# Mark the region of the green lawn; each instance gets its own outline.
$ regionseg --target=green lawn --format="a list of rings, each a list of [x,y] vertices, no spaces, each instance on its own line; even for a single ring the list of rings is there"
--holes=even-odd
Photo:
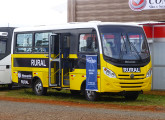
[[[165,95],[157,95],[143,94],[139,95],[138,99],[135,101],[127,101],[123,98],[125,97],[116,96],[112,96],[106,95],[101,96],[100,100],[95,102],[92,102],[85,100],[85,97],[80,95],[72,95],[69,90],[66,90],[58,91],[54,89],[48,89],[48,94],[45,96],[36,96],[33,92],[31,88],[20,88],[22,89],[17,88],[19,89],[10,90],[4,89],[0,89],[0,96],[14,97],[19,98],[37,99],[48,100],[65,101],[67,101],[79,103],[83,103],[88,104],[92,103],[97,104],[115,104],[122,105],[139,106],[150,106],[148,105],[157,106],[161,106],[165,107]]]

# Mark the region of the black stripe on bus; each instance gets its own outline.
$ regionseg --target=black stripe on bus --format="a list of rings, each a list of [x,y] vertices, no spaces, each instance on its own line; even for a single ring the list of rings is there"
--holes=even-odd
[[[49,66],[49,59],[47,58],[14,58],[14,67],[35,67],[48,68]]]

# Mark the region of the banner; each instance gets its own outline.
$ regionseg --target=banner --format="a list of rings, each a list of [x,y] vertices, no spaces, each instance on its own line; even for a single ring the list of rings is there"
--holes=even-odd
[[[98,90],[97,83],[97,55],[86,55],[86,90],[97,91]]]
[[[155,9],[165,9],[165,0],[129,0],[129,7],[134,11],[148,10]]]

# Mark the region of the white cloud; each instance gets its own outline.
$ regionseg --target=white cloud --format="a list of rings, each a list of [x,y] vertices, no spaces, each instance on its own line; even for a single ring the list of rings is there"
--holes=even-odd
[[[45,25],[56,24],[66,23],[67,21],[67,0],[0,0],[0,6],[1,4],[0,11],[0,26],[8,26],[9,23],[9,26],[14,26],[18,27],[23,26]]]

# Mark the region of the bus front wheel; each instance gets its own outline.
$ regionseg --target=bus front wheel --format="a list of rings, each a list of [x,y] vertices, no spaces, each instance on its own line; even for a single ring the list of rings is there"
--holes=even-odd
[[[85,95],[87,100],[91,101],[95,101],[98,100],[99,96],[99,94],[95,91],[93,91],[85,90]]]
[[[42,82],[40,80],[36,80],[36,82],[34,84],[33,89],[35,94],[40,96],[41,95],[45,95],[47,92],[47,88],[43,87]]]

